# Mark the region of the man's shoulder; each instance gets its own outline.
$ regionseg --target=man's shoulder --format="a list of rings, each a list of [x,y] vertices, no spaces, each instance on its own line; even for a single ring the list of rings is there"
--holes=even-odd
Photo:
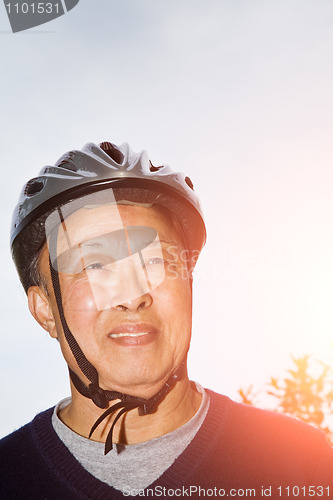
[[[62,444],[52,426],[52,419],[53,407],[39,414],[29,423],[5,437],[0,442],[0,500],[8,500],[44,498],[80,498],[72,492],[69,497],[68,487],[62,482],[57,479],[56,465],[68,459],[65,448]],[[54,456],[49,458],[52,451]],[[59,461],[54,458],[55,454]]]
[[[32,421],[26,424],[0,440],[0,458],[1,462],[7,463],[11,462],[11,459],[18,461],[22,458],[28,457],[31,453],[31,448],[33,444],[34,440],[33,434],[34,428],[42,426],[43,427],[48,427],[51,423],[51,419],[53,408],[51,408],[36,415]]]
[[[263,485],[271,488],[275,499],[279,487],[294,485],[305,488],[309,485],[317,485],[321,487],[333,487],[332,473],[333,469],[333,451],[323,432],[294,418],[233,401],[227,397],[208,390],[210,398],[209,409],[205,420],[189,448],[192,457],[198,456],[196,473],[201,482],[207,484],[213,483],[225,488],[254,488],[259,493]]]
[[[229,431],[233,430],[238,435],[242,437],[247,436],[255,436],[268,437],[277,441],[283,438],[290,437],[294,443],[297,439],[303,442],[305,438],[314,441],[327,442],[325,434],[317,428],[301,421],[294,417],[285,415],[278,412],[264,409],[234,401],[226,396],[208,390],[212,403],[212,411],[225,416]]]
[[[274,463],[277,469],[296,467],[300,470],[317,471],[319,476],[323,473],[327,477],[328,471],[333,471],[333,448],[328,442],[324,433],[320,430],[293,417],[232,401],[227,397],[209,391],[211,403],[211,412],[213,420],[218,416],[220,422],[215,431],[217,437],[216,444],[222,453],[229,453],[230,458],[239,463],[243,463],[248,460],[260,463],[260,467],[264,469],[266,461],[269,469]]]

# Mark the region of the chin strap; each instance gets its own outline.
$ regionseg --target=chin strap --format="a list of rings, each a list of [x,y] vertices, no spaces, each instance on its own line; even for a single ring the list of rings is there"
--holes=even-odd
[[[135,408],[139,408],[139,414],[144,415],[149,414],[154,412],[161,401],[181,377],[185,368],[185,361],[181,364],[169,378],[165,384],[159,392],[149,399],[145,399],[125,394],[115,391],[111,391],[103,389],[99,386],[99,378],[97,370],[89,361],[84,354],[68,326],[64,313],[58,271],[52,267],[51,259],[49,256],[49,263],[52,283],[59,314],[62,326],[66,340],[77,363],[80,369],[90,382],[87,387],[78,376],[69,368],[70,377],[74,386],[80,394],[92,400],[96,406],[102,409],[107,409],[97,420],[91,429],[89,436],[90,437],[103,420],[116,411],[120,410],[115,417],[105,443],[105,455],[112,449],[113,445],[112,439],[114,427],[117,422],[123,414]],[[56,249],[57,241],[57,236],[53,235],[50,239],[50,245]],[[108,407],[109,401],[119,399],[121,401],[108,408]],[[62,220],[61,210],[59,214]]]
[[[113,447],[113,431],[117,422],[123,414],[135,408],[139,409],[139,415],[146,415],[155,412],[158,405],[182,376],[185,368],[185,362],[183,362],[173,374],[169,378],[160,391],[149,399],[145,399],[129,395],[115,391],[111,391],[105,390],[93,384],[86,386],[76,374],[70,368],[69,370],[71,379],[76,389],[84,396],[91,399],[99,407],[106,408],[98,404],[102,401],[106,403],[111,400],[120,399],[121,401],[109,407],[96,421],[90,430],[89,439],[98,426],[110,415],[119,410],[115,417],[109,430],[105,444],[105,456]]]

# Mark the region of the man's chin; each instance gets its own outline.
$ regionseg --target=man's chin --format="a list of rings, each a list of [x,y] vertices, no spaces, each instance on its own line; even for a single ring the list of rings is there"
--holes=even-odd
[[[158,377],[155,379],[143,377],[142,378],[138,377],[136,379],[130,378],[121,380],[126,382],[119,384],[114,382],[101,386],[104,387],[108,387],[108,390],[115,391],[125,394],[145,399],[149,399],[159,392],[169,377],[169,374],[165,377]]]

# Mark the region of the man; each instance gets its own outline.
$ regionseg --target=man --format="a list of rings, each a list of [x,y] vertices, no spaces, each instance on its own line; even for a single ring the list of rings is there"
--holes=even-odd
[[[165,166],[154,167],[145,153],[133,154],[126,144],[120,147],[106,142],[99,145],[88,144],[83,150],[67,153],[54,166],[45,168],[25,185],[14,215],[12,233],[13,256],[22,283],[27,293],[30,311],[39,324],[59,343],[68,366],[71,383],[71,397],[36,417],[31,423],[1,441],[1,498],[94,499],[136,497],[269,496],[274,498],[322,496],[333,494],[333,452],[322,433],[293,419],[238,404],[189,381],[186,366],[191,333],[192,270],[205,241],[205,226],[191,180]]]

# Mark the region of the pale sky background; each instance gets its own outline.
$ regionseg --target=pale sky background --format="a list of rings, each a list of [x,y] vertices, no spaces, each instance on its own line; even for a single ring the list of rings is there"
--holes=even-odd
[[[23,184],[46,164],[52,164],[67,150],[81,147],[87,142],[109,140],[117,144],[128,141],[134,151],[147,149],[154,164],[166,163],[190,176],[202,201],[209,236],[195,273],[193,339],[189,363],[191,379],[237,400],[237,389],[253,384],[261,389],[271,376],[282,376],[291,365],[290,355],[312,354],[333,364],[333,238],[332,231],[333,145],[333,4],[331,0],[83,0],[65,16],[37,28],[12,35],[3,2],[0,6],[1,77],[0,81],[1,151],[1,258],[2,264],[0,393],[2,401],[0,436],[12,431],[69,393],[66,367],[56,343],[31,318],[10,257],[8,240],[11,214]]]

